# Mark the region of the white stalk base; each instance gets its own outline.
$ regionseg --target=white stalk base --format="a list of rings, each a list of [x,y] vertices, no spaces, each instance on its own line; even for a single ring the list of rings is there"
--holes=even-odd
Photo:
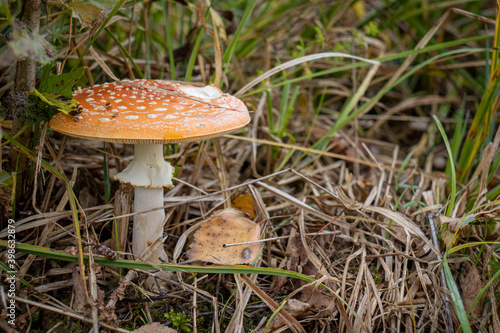
[[[151,188],[161,188],[165,187],[172,188],[173,186],[171,179],[173,175],[172,173],[173,169],[170,163],[166,162],[163,157],[163,144],[134,144],[134,158],[130,164],[120,173],[114,177],[123,183],[129,183],[134,186],[139,186]]]
[[[159,238],[163,238],[163,229],[165,217],[165,210],[163,208],[146,213],[134,215],[132,251],[137,256],[141,256],[147,248]],[[163,206],[163,188],[155,188],[135,187],[134,210],[135,212],[147,210]],[[141,258],[148,261],[157,262],[162,261],[167,262],[167,256],[164,250],[162,241],[159,246],[149,257]]]

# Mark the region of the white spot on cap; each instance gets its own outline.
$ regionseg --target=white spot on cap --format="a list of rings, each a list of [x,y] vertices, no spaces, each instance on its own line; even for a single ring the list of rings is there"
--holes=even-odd
[[[99,121],[105,123],[105,122],[109,122],[111,120],[108,118],[100,118]]]
[[[126,116],[125,119],[130,120],[135,120],[139,118],[139,116]]]
[[[117,103],[123,102],[122,101],[122,99],[118,99],[114,102]]]
[[[151,105],[155,105],[158,103],[154,101],[152,102],[147,103]]]
[[[145,106],[137,106],[138,111],[139,110],[142,110],[146,108]]]
[[[106,108],[102,106],[99,106],[97,109],[97,111],[106,111]]]
[[[154,111],[167,111],[167,108],[156,108],[158,109],[154,109]]]
[[[172,115],[171,115],[167,115],[163,118],[166,119],[175,119],[179,117]]]
[[[143,100],[137,100],[138,103],[143,103],[145,101]]]
[[[160,115],[154,114],[148,114],[147,116],[152,119],[153,119],[159,116]]]
[[[203,128],[207,125],[204,123],[198,123],[194,125],[198,128]]]
[[[125,106],[118,106],[117,109],[124,110],[128,108]]]
[[[113,99],[117,98],[113,96],[109,96],[109,99],[113,100]]]
[[[177,87],[186,95],[191,97],[195,97],[205,99],[213,99],[222,96],[222,92],[217,88],[214,86],[207,86],[200,88],[201,87],[182,86]]]
[[[86,99],[85,98],[85,102],[95,101],[93,100],[95,99],[90,97]]]
[[[176,108],[174,109],[181,110],[185,108],[182,106],[173,106]]]

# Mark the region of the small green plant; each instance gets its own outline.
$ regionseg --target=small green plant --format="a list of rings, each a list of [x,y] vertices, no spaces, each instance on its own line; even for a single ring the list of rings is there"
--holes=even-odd
[[[166,318],[172,322],[172,325],[182,332],[184,332],[188,333],[192,332],[191,328],[186,324],[191,321],[190,315],[189,317],[183,312],[175,312],[174,309],[171,309],[170,312],[164,314],[165,318]]]
[[[380,30],[378,25],[372,21],[370,21],[364,28],[366,35],[374,37],[376,37],[380,34]]]

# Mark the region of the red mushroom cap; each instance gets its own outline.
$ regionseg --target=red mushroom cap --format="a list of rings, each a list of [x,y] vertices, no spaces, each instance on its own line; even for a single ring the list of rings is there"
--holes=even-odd
[[[49,125],[53,130],[69,135],[86,139],[122,143],[174,143],[200,140],[215,137],[238,129],[246,125],[250,120],[248,110],[242,101],[228,94],[224,94],[214,86],[198,87],[185,83],[168,81],[148,80],[136,80],[108,83],[80,90],[72,97],[80,103],[80,115],[72,116],[61,113],[57,114],[50,120]]]

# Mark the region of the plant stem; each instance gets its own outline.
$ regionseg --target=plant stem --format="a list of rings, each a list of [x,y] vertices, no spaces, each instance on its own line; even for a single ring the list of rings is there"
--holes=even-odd
[[[28,103],[28,96],[23,93],[34,90],[36,75],[36,62],[31,59],[27,58],[17,63],[13,93],[11,96],[21,100],[21,103],[12,103],[17,106],[9,112],[13,113],[12,129],[12,133],[15,134],[21,131],[25,125],[26,119],[26,106]],[[24,197],[27,182],[29,178],[26,174],[30,169],[30,161],[25,155],[21,154],[16,150],[14,145],[12,145],[9,152],[9,160],[11,161],[10,170],[18,173],[15,192],[16,194],[15,202],[18,203],[20,198]],[[40,25],[40,15],[42,4],[42,0],[26,0],[23,5],[22,14],[20,21],[33,33],[38,33]],[[26,147],[31,148],[33,127],[29,125],[17,139],[20,144]]]

